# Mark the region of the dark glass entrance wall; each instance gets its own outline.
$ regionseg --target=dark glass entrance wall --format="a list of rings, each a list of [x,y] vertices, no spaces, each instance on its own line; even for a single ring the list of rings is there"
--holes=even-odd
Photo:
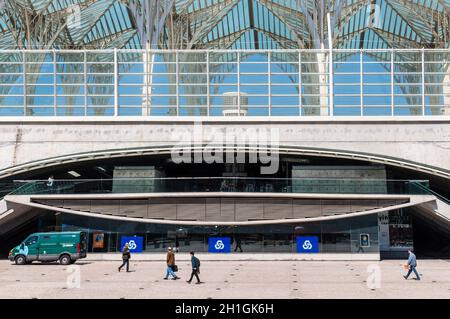
[[[40,231],[60,230],[64,231],[75,230],[86,230],[89,234],[89,252],[116,252],[120,251],[121,236],[138,236],[143,237],[143,247],[145,252],[161,252],[166,251],[167,247],[177,247],[180,252],[194,251],[201,252],[208,252],[208,237],[231,237],[232,252],[262,252],[266,253],[275,252],[296,252],[296,236],[318,236],[320,253],[370,253],[379,252],[378,231],[378,220],[377,215],[371,215],[327,221],[301,223],[246,226],[202,226],[182,225],[150,224],[135,222],[127,222],[87,217],[69,214],[62,214],[55,218],[53,223],[48,222],[52,213],[43,214],[40,218],[47,221]]]

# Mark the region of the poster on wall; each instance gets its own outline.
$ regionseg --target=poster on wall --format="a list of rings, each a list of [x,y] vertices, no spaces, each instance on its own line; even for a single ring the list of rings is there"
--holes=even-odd
[[[370,238],[369,234],[360,234],[360,247],[370,247]]]
[[[93,248],[103,249],[104,247],[104,233],[93,233]]]

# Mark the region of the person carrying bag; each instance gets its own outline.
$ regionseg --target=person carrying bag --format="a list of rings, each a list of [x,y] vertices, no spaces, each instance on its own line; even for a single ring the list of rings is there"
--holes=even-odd
[[[168,251],[166,259],[167,268],[166,275],[163,280],[167,280],[171,275],[173,277],[172,280],[175,280],[180,278],[175,274],[175,272],[174,268],[178,269],[178,268],[175,264],[175,256],[173,252],[171,247],[168,247]]]

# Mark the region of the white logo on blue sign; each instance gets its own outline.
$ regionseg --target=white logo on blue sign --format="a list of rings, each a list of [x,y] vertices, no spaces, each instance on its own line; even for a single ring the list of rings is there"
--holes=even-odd
[[[223,250],[225,247],[224,242],[223,244],[222,240],[217,240],[216,245],[215,243],[215,248],[218,250]]]
[[[130,240],[128,243],[129,249],[131,250],[135,250],[137,247],[137,245],[135,241],[134,240]]]
[[[303,249],[307,250],[311,250],[313,247],[310,241],[309,240],[305,240],[307,241],[304,241],[303,246],[302,244]]]
[[[208,252],[217,253],[230,253],[231,251],[231,241],[229,237],[210,237],[208,243]]]
[[[125,245],[125,244],[129,244],[128,245],[130,252],[142,252],[143,250],[143,237],[139,236],[131,236],[133,237],[122,236],[121,239],[121,250],[122,252]]]
[[[319,253],[319,244],[318,237],[316,236],[298,236],[296,239],[296,249],[297,253]]]

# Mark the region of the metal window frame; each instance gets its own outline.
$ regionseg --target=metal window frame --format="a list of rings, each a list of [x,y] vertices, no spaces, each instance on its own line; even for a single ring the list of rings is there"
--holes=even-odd
[[[427,108],[438,109],[437,105],[427,105],[426,96],[443,96],[437,93],[425,94],[427,82],[424,77],[436,76],[429,85],[444,85],[440,79],[446,72],[425,72],[425,64],[431,63],[435,64],[446,63],[438,61],[426,61],[426,53],[430,52],[450,54],[450,49],[390,49],[330,49],[318,50],[294,49],[272,50],[268,49],[254,50],[139,50],[135,49],[87,50],[0,50],[2,54],[9,53],[22,54],[22,62],[5,62],[1,65],[12,66],[22,66],[22,72],[8,72],[22,79],[22,83],[16,81],[2,82],[0,86],[12,89],[20,84],[24,87],[22,94],[0,94],[0,107],[13,108],[13,105],[2,104],[1,98],[12,96],[23,97],[23,116],[34,116],[28,107],[39,108],[50,107],[45,104],[34,103],[36,98],[53,97],[52,115],[57,116],[59,109],[68,107],[57,102],[59,97],[84,97],[84,105],[76,105],[84,108],[84,116],[88,116],[89,98],[99,98],[97,107],[114,108],[113,116],[119,116],[121,108],[147,108],[146,117],[151,114],[150,108],[164,107],[164,105],[151,104],[150,97],[175,97],[175,105],[166,105],[170,109],[175,108],[176,116],[180,116],[180,97],[191,96],[193,105],[187,105],[182,108],[206,108],[206,117],[212,116],[212,109],[221,106],[211,99],[222,96],[220,88],[236,87],[238,95],[237,103],[238,115],[241,115],[241,96],[244,87],[251,92],[246,92],[249,99],[267,97],[265,104],[258,102],[248,103],[247,109],[266,108],[269,117],[273,117],[273,109],[297,107],[289,102],[278,102],[284,97],[298,96],[298,117],[304,115],[304,109],[321,106],[314,100],[320,98],[320,92],[314,91],[321,83],[314,79],[318,76],[328,76],[327,84],[329,95],[328,116],[335,116],[335,110],[344,107],[358,107],[352,102],[343,103],[336,100],[359,96],[359,114],[351,114],[357,116],[364,116],[364,108],[390,108],[390,116],[394,116],[397,109],[416,108],[422,116],[426,115]],[[119,94],[119,87],[143,87],[144,83],[127,82],[120,79],[120,75],[140,76],[145,77],[154,76],[162,78],[175,75],[175,84],[169,80],[151,84],[152,88],[163,90],[175,86],[175,94],[168,94],[160,92],[130,93]],[[175,61],[146,61],[147,65],[174,65],[175,72],[151,72],[148,67],[141,71],[133,70],[133,66],[143,64],[144,60],[117,61],[120,52],[126,52],[132,57],[132,53],[136,53],[136,57],[174,54]],[[322,73],[315,71],[314,54],[328,54],[328,72]],[[32,85],[42,88],[42,93],[28,94],[27,87],[33,83],[28,82],[41,76],[49,77],[49,83],[36,83]],[[205,55],[205,61],[180,62],[180,54],[193,53]],[[51,62],[28,61],[27,55],[36,53],[48,54],[54,58]],[[58,93],[58,88],[63,86],[83,87],[84,94]],[[148,105],[131,102],[120,106],[119,96],[133,97],[145,99]],[[66,61],[58,62],[57,56],[66,52],[72,54],[80,54],[81,59],[76,58],[75,62]],[[232,60],[211,59],[211,53],[231,53],[235,53]],[[298,72],[288,69],[284,72],[273,70],[274,65],[292,65],[298,65]],[[360,72],[339,71],[340,66],[350,65],[359,63]],[[298,88],[298,94],[284,93],[278,89],[274,92],[272,85],[277,88],[285,86]],[[73,70],[57,69],[62,65],[82,65],[82,72],[65,72]],[[366,102],[364,97],[388,97],[392,100],[389,104],[382,101]],[[264,54],[264,60],[246,61],[247,55]],[[40,63],[44,66],[52,65],[53,71],[36,71],[35,66]],[[88,61],[88,53],[97,53],[99,57],[107,60],[95,61]],[[180,85],[195,88],[188,94],[180,94]],[[390,93],[380,93],[375,90],[377,86],[390,87]],[[236,72],[226,72],[222,70],[223,65],[236,66]],[[217,78],[222,79],[228,75],[234,77],[231,82],[217,83]],[[349,92],[346,88],[359,84],[359,94]],[[69,77],[69,83],[58,83],[57,76]],[[346,54],[350,55],[359,54],[359,60],[346,60]],[[255,67],[255,71],[242,72],[242,65]],[[103,70],[87,70],[92,65],[106,66]],[[374,87],[374,92],[364,94],[365,85]],[[372,81],[378,76],[384,77],[389,75],[389,80]],[[286,61],[280,60],[279,56],[292,53]],[[180,64],[186,66],[187,72],[180,74]],[[53,87],[53,94],[45,93],[45,87]],[[266,65],[267,70],[259,71],[257,65]],[[256,79],[259,74],[265,76],[268,81]],[[280,77],[279,83],[271,83],[275,76]],[[99,90],[89,94],[88,88]],[[129,70],[123,71],[123,65],[128,65]],[[366,84],[363,76],[371,77]],[[271,105],[275,96],[277,100],[276,105]],[[32,106],[28,105],[28,98],[32,99]],[[346,82],[338,77],[349,77]],[[83,82],[79,82],[78,76],[83,77]],[[108,54],[112,54],[112,60],[108,60]],[[378,69],[386,65],[386,71]],[[412,102],[404,102],[408,96]],[[204,70],[195,66],[204,65]],[[303,65],[307,65],[307,70],[302,70]],[[303,53],[309,54],[303,60]],[[206,81],[202,76],[203,72],[206,76]],[[409,54],[414,54],[409,61]],[[282,80],[283,75],[289,80]],[[109,71],[109,64],[113,70]],[[303,95],[303,88],[307,89]]]

